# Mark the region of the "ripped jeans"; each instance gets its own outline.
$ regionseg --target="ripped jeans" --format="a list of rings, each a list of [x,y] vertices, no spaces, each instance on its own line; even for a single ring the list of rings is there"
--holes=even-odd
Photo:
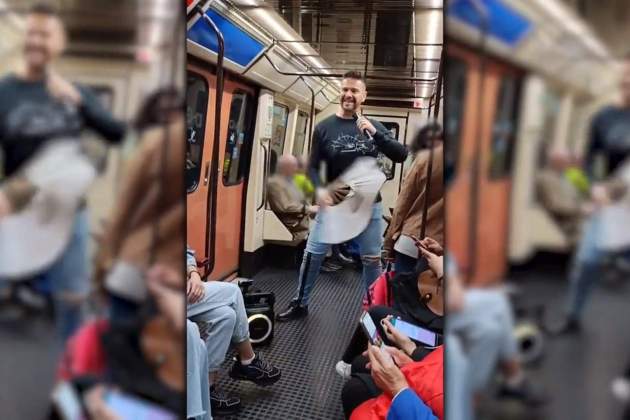
[[[381,252],[383,237],[382,203],[378,202],[373,204],[372,214],[368,226],[353,240],[358,244],[363,265],[362,282],[365,289],[380,276],[382,271],[381,262]],[[319,273],[321,265],[331,245],[319,241],[323,227],[320,215],[318,215],[310,232],[299,274],[297,290],[292,302],[305,306],[308,305],[310,296]]]

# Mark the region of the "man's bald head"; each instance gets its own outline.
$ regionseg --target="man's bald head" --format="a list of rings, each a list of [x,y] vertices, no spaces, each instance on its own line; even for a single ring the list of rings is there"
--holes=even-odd
[[[561,171],[565,170],[572,162],[572,156],[568,149],[564,147],[557,146],[552,148],[549,152],[548,157],[548,161],[552,168]]]
[[[277,165],[277,170],[281,175],[288,176],[294,176],[298,169],[298,161],[296,157],[290,154],[286,154],[281,156],[278,160]]]

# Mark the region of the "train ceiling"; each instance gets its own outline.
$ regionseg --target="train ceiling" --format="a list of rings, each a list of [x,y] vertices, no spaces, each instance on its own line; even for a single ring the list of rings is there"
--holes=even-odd
[[[442,0],[273,0],[265,2],[266,7],[272,7],[327,63],[326,70],[332,73],[342,73],[349,70],[357,70],[369,75],[384,78],[376,80],[367,79],[369,95],[373,98],[397,98],[401,99],[428,98],[433,94],[436,84],[442,47]]]

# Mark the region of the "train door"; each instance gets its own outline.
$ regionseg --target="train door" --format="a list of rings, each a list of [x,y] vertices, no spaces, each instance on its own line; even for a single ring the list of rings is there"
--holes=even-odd
[[[216,90],[216,77],[208,71],[192,66],[188,76],[187,102],[188,134],[187,181],[188,193],[187,228],[188,244],[197,251],[197,258],[205,267],[204,274],[211,279],[222,279],[238,271],[241,243],[244,206],[244,190],[246,184],[253,136],[255,112],[255,91],[251,87],[229,79],[225,80],[222,102],[219,144],[214,144],[214,109]],[[216,171],[212,171],[214,159]]]
[[[449,111],[445,117],[447,153],[455,153],[456,175],[447,197],[447,243],[464,272],[473,283],[485,284],[497,281],[505,274],[507,262],[511,168],[516,129],[520,72],[516,69],[494,60],[486,61],[482,81],[481,63],[478,55],[457,46],[449,46],[447,65],[447,85],[445,91]],[[480,154],[476,154],[478,139]]]
[[[388,158],[381,154],[378,158],[379,165],[383,170],[386,175],[387,179],[381,190],[381,194],[383,199],[383,207],[386,215],[389,209],[395,207],[396,198],[399,192],[401,184],[403,169],[403,164],[396,164]],[[391,133],[393,137],[401,143],[405,143],[405,138],[407,122],[407,118],[403,117],[389,116],[366,113],[365,116],[376,120],[382,123]]]

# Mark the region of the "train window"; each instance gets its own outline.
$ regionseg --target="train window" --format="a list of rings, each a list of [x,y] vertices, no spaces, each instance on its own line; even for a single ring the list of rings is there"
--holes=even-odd
[[[198,186],[201,172],[203,149],[206,121],[206,116],[209,97],[209,91],[207,82],[202,76],[189,72],[187,80],[186,105],[187,136],[186,151],[186,175],[185,173],[187,193],[190,193],[196,190]]]
[[[224,185],[238,185],[243,179],[247,170],[249,153],[251,139],[253,111],[252,109],[253,101],[251,96],[243,92],[236,91],[232,96],[226,145],[223,166],[223,179]]]
[[[496,111],[492,132],[492,140],[490,164],[490,179],[498,179],[508,176],[511,170],[513,150],[515,141],[517,118],[518,82],[513,76],[507,76],[502,79],[498,95]]]
[[[287,128],[289,111],[289,107],[275,102],[273,109],[272,132],[271,146],[270,169],[271,173],[275,173],[275,165],[279,157],[283,154]]]
[[[294,143],[292,153],[295,156],[301,156],[304,151],[304,147],[307,133],[309,116],[308,114],[302,111],[298,111],[297,123]]]
[[[389,180],[393,179],[395,170],[393,161],[385,156],[382,152],[377,157],[377,162],[380,168],[386,176],[388,181]],[[398,123],[392,122],[381,122],[391,133],[394,138],[398,140],[400,131],[400,127]]]
[[[445,150],[445,159],[447,166],[451,168],[455,174],[460,150],[461,134],[467,85],[467,76],[468,66],[465,61],[454,57],[449,57],[446,61],[445,93],[444,106],[448,111],[443,115],[444,120]]]

